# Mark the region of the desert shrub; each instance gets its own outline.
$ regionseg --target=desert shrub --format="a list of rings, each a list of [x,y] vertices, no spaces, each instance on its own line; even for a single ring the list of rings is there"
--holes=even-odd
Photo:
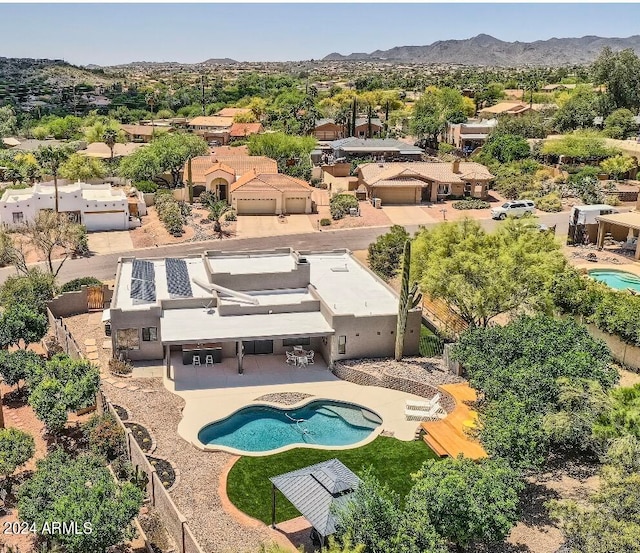
[[[542,211],[549,212],[558,212],[562,210],[562,205],[560,197],[558,193],[553,192],[541,197],[536,200],[536,208]]]
[[[99,286],[103,283],[98,279],[91,276],[87,276],[74,279],[64,284],[61,289],[62,293],[66,292],[79,291],[82,286]]]
[[[115,459],[123,453],[125,448],[125,435],[123,430],[119,425],[114,417],[109,412],[101,415],[95,414],[84,424],[82,429],[91,451],[96,454],[104,457],[109,461]]]
[[[225,218],[225,220],[230,222],[237,221],[237,214],[235,210],[230,210],[232,211],[227,212]]]
[[[114,358],[109,359],[109,368],[112,373],[118,375],[124,375],[131,374],[133,368],[131,364],[126,361]]]
[[[351,208],[358,208],[358,201],[356,197],[350,194],[337,194],[330,199],[330,210],[332,218],[336,220],[343,218],[348,213]]]
[[[182,234],[186,216],[185,211],[181,204],[188,205],[183,202],[178,202],[171,193],[161,193],[158,191],[155,195],[155,203],[158,216],[169,233],[173,235],[178,235]]]
[[[621,202],[618,195],[614,194],[610,194],[610,195],[605,196],[605,204],[613,206],[617,206],[621,204]]]
[[[322,181],[322,179],[316,177],[312,177],[310,182],[312,186],[317,187]]]
[[[331,219],[327,218],[322,218],[320,221],[320,225],[323,226],[330,226],[331,224]]]
[[[138,191],[145,193],[156,193],[158,189],[158,185],[154,182],[150,181],[140,181],[133,184]]]
[[[466,199],[457,201],[452,204],[452,208],[460,210],[475,209],[485,209],[490,207],[490,203],[479,199]]]
[[[438,144],[438,152],[442,153],[444,154],[453,152],[456,148],[452,145],[447,143],[442,142]]]

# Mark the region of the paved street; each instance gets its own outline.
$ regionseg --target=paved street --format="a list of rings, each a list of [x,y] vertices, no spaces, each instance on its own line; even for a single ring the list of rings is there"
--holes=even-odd
[[[67,261],[58,275],[58,281],[63,283],[74,278],[85,276],[93,276],[103,280],[114,279],[118,258],[127,255],[158,257],[187,255],[208,250],[256,250],[280,247],[291,247],[295,249],[316,251],[346,248],[353,250],[363,250],[380,235],[388,231],[387,227],[339,230],[326,230],[318,232],[249,238],[242,238],[180,244],[135,250],[129,253],[112,253],[77,259]],[[568,225],[568,212],[544,214],[539,217],[539,222],[549,225],[557,225],[556,235],[562,238],[566,236]],[[479,221],[486,230],[493,230],[500,222],[488,219]],[[8,275],[15,274],[13,267],[0,268],[0,282],[4,281]],[[415,225],[406,227],[411,234],[417,231],[419,227]],[[431,227],[439,223],[431,223],[422,226]]]

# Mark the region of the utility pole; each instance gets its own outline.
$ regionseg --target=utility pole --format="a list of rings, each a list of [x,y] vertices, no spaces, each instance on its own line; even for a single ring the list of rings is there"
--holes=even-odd
[[[201,74],[201,95],[202,111],[202,115],[205,116],[206,114],[205,90],[205,76]]]

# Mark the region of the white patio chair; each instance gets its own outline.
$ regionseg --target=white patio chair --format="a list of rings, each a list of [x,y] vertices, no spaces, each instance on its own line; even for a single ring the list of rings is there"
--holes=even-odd
[[[212,365],[214,364],[214,360],[213,355],[206,355],[205,365],[208,366],[208,365]]]
[[[305,356],[302,356],[298,357],[298,362],[299,366],[303,367],[307,367],[309,363],[308,359],[309,358]]]
[[[432,408],[426,411],[413,409],[405,409],[405,416],[408,421],[415,420],[420,421],[424,421],[443,418],[447,415],[446,411],[441,407],[439,403],[436,403]]]
[[[314,350],[309,350],[307,353],[306,358],[307,364],[314,364],[314,357],[315,353]]]
[[[437,403],[442,399],[441,393],[437,393],[434,397],[428,400],[423,401],[407,400],[406,403],[406,408],[409,409],[425,410],[429,410]]]
[[[192,361],[192,365],[195,366],[201,366],[200,356],[198,355],[194,355]]]
[[[298,363],[298,357],[295,353],[291,351],[285,350],[286,358],[286,363],[289,364],[297,365]]]
[[[303,351],[303,347],[300,345],[296,345],[294,346],[293,347],[293,351],[298,353]]]

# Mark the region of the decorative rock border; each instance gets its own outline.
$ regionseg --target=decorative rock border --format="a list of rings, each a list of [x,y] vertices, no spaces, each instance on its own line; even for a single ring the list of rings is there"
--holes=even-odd
[[[170,465],[174,473],[174,481],[171,486],[165,488],[167,492],[172,491],[178,484],[180,480],[180,471],[171,460],[167,458],[160,455],[152,454],[147,454],[146,456],[150,463],[155,467],[152,462],[152,459],[156,459],[164,461]]]
[[[277,393],[273,393],[265,394],[254,399],[254,401],[262,401],[281,404],[284,405],[293,405],[305,399],[307,399],[314,396],[311,394],[296,392],[281,392]]]
[[[402,377],[391,374],[385,370],[380,371],[378,376],[356,366],[348,366],[339,362],[335,362],[332,371],[339,378],[359,385],[368,386],[377,386],[396,390],[416,395],[430,399],[438,393],[442,396],[440,403],[447,413],[451,413],[455,407],[456,403],[452,396],[436,385],[418,381],[407,377]]]
[[[132,435],[145,455],[153,454],[157,446],[154,436],[151,433],[144,425],[134,420],[128,419],[130,420],[123,421],[123,425],[127,428],[132,431]],[[148,434],[151,440],[151,447],[146,451],[142,444],[138,443],[133,431],[131,428],[132,425],[136,425],[142,427]]]

